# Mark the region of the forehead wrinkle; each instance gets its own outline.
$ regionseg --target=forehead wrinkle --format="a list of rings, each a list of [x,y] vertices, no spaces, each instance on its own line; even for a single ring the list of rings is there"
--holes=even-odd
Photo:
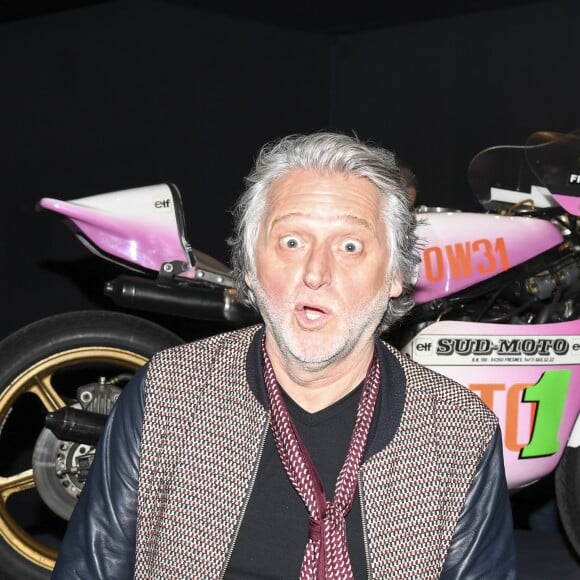
[[[349,214],[335,215],[331,221],[337,221],[349,223],[353,223],[366,229],[373,234],[376,234],[375,229],[371,223],[367,220],[358,216]],[[279,223],[297,217],[303,217],[307,219],[312,215],[304,212],[289,212],[273,219],[270,225],[270,229]]]

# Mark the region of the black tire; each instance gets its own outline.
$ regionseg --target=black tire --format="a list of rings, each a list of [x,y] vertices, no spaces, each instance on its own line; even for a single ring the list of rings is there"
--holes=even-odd
[[[566,447],[555,474],[555,490],[558,509],[561,521],[568,540],[577,557],[580,558],[580,448]]]
[[[102,311],[83,311],[52,316],[29,325],[0,341],[0,577],[9,580],[45,580],[49,578],[57,555],[61,537],[66,527],[66,520],[54,514],[42,499],[33,468],[38,456],[35,446],[40,434],[45,434],[44,421],[46,413],[73,403],[78,382],[95,383],[106,374],[133,373],[157,351],[183,342],[178,336],[157,324],[131,315]]]

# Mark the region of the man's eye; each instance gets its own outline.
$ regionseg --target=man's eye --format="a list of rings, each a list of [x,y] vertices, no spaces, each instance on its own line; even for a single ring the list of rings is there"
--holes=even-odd
[[[351,240],[346,240],[343,245],[343,249],[348,253],[354,253],[358,252],[361,248],[361,244],[359,242]]]
[[[287,248],[294,249],[299,247],[299,243],[297,239],[297,238],[289,236],[282,238],[282,245]]]

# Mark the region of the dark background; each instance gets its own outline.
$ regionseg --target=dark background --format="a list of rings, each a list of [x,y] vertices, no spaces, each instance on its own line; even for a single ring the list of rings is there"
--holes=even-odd
[[[120,0],[104,2],[0,2],[0,142],[2,210],[0,214],[0,338],[42,316],[72,309],[111,307],[101,290],[111,268],[89,254],[53,216],[34,211],[41,196],[69,199],[108,191],[170,181],[178,185],[183,196],[191,245],[226,262],[229,257],[225,240],[231,231],[230,207],[238,195],[257,148],[266,141],[290,133],[326,128],[352,132],[392,149],[415,169],[420,181],[419,203],[475,210],[465,177],[470,158],[490,145],[522,143],[531,132],[543,129],[565,131],[579,128],[580,76],[580,4],[576,0],[403,3],[358,2],[347,8],[329,0],[291,3],[203,1]]]

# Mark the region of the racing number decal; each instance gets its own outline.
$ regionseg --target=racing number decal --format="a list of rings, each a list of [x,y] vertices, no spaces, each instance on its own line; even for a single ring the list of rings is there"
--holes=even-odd
[[[560,448],[560,443],[557,438],[563,415],[571,377],[571,369],[562,370],[546,370],[536,384],[520,383],[508,385],[501,383],[468,384],[469,389],[478,395],[487,407],[501,415],[501,410],[497,408],[498,402],[495,393],[505,392],[505,423],[503,427],[503,439],[505,449],[517,453],[520,459],[548,456],[558,452]],[[528,417],[527,413],[522,416],[520,407],[521,402],[530,403],[529,426],[526,430],[529,435],[526,443],[519,441],[520,421]]]
[[[494,242],[485,238],[477,240],[426,248],[423,253],[423,258],[426,280],[432,283],[441,282],[445,277],[447,268],[452,279],[472,276],[474,271],[481,275],[486,275],[508,270],[510,265],[504,237],[497,237]]]
[[[483,239],[477,240],[472,243],[472,248],[475,253],[481,252],[486,261],[475,264],[477,270],[481,275],[494,273],[499,269],[505,271],[509,269],[509,264],[504,237],[498,237],[495,241],[495,246],[493,246],[491,241],[487,239]],[[499,265],[496,259],[496,255],[499,260]]]
[[[560,444],[557,438],[570,382],[571,370],[550,370],[545,372],[537,383],[523,390],[522,402],[536,403],[535,415],[532,426],[532,434],[529,443],[520,450],[519,458],[525,459],[552,455],[559,450]]]

